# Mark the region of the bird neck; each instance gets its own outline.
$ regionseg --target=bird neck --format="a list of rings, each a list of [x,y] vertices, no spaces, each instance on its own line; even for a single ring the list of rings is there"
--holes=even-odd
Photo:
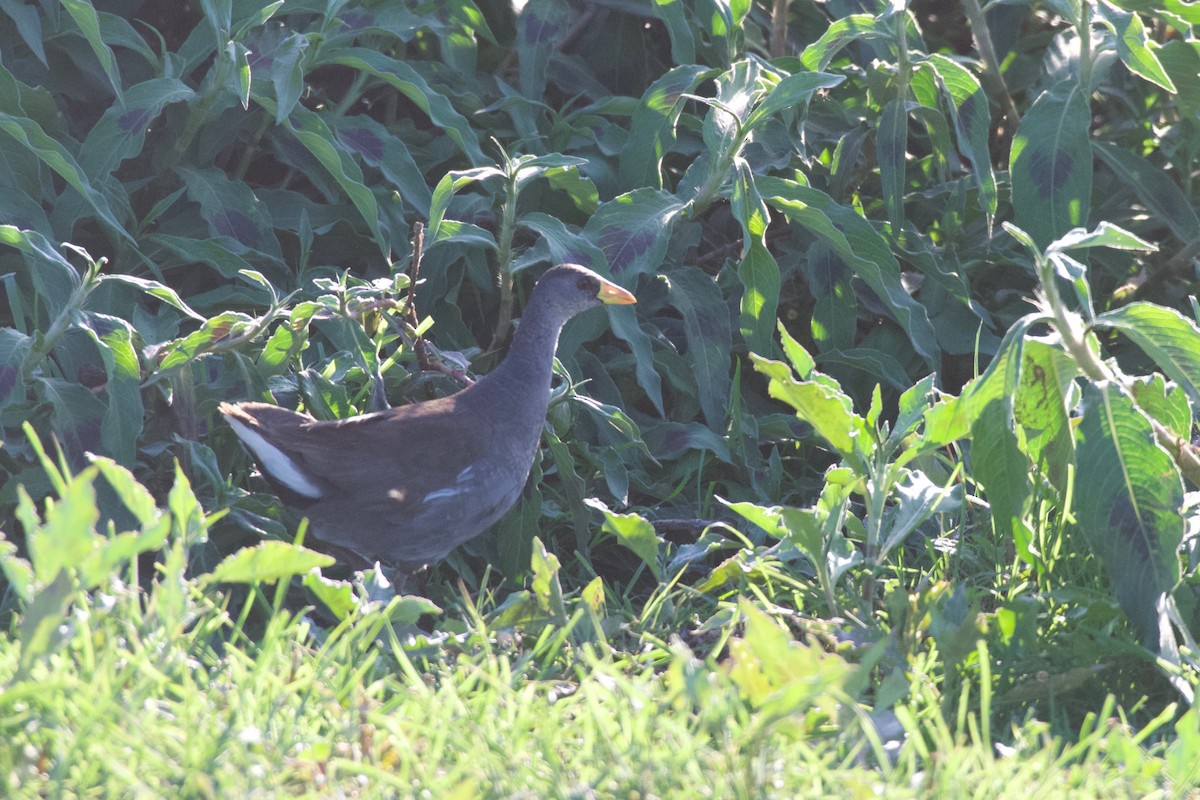
[[[541,409],[537,416],[544,416],[552,375],[553,359],[557,346],[558,339],[566,319],[554,314],[538,304],[530,301],[518,326],[506,357],[484,380],[490,383],[509,385],[511,396],[521,396],[525,398],[526,408]]]

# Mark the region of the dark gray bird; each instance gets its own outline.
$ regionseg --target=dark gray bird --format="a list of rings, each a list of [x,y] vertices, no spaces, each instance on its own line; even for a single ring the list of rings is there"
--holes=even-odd
[[[635,296],[580,265],[566,264],[550,269],[537,281],[506,357],[490,374],[452,396],[334,421],[315,421],[311,416],[264,403],[221,404],[220,410],[284,502],[308,518],[317,539],[362,557],[367,564],[381,559],[405,575],[444,558],[452,549],[484,532],[516,502],[528,477],[540,440],[550,392],[553,360],[562,326],[575,315],[603,304],[634,304]]]

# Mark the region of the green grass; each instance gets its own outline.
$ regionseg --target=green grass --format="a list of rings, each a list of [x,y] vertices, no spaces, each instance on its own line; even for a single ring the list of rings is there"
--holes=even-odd
[[[665,648],[649,645],[627,653],[593,641],[548,645],[562,629],[550,625],[537,640],[512,631],[488,632],[472,611],[462,616],[465,633],[430,638],[390,624],[388,608],[370,609],[331,629],[282,609],[271,612],[249,641],[229,614],[192,584],[183,626],[171,628],[154,610],[158,595],[111,587],[78,605],[69,619],[70,640],[20,675],[20,636],[0,637],[0,773],[5,797],[626,797],[1177,797],[1196,781],[1200,734],[1194,712],[1132,729],[1110,702],[1068,743],[1032,716],[1008,731],[987,730],[965,703],[947,720],[935,690],[917,675],[910,699],[877,718],[845,696],[859,669],[832,652],[794,642],[776,622],[745,604],[736,613],[742,620],[723,658],[700,660],[678,639]],[[1159,734],[1175,727],[1169,747]]]

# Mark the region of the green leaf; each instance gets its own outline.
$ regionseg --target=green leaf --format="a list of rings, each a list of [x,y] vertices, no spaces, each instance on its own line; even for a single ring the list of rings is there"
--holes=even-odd
[[[307,573],[315,568],[332,566],[336,561],[333,557],[283,541],[267,540],[250,547],[243,548],[223,559],[204,579],[206,583],[228,583],[255,584],[289,579],[294,576]]]
[[[1172,93],[1177,91],[1175,85],[1155,55],[1153,48],[1154,44],[1149,39],[1139,15],[1122,11],[1110,3],[1103,0],[1095,4],[1097,16],[1114,33],[1116,54],[1131,72],[1147,80]]]
[[[1187,197],[1177,184],[1163,168],[1156,166],[1138,154],[1106,142],[1096,141],[1092,146],[1094,151],[1136,194],[1138,199],[1145,207],[1153,223],[1165,222],[1179,241],[1187,243],[1200,236],[1200,220]],[[1200,57],[1196,66],[1200,71]]]
[[[888,307],[911,340],[914,348],[934,370],[938,369],[940,349],[926,310],[909,295],[900,280],[900,266],[885,241],[872,226],[852,209],[839,205],[823,192],[784,179],[763,176],[757,179],[758,188],[767,203],[780,209],[790,219],[802,225],[830,246],[838,256],[862,278]]]
[[[112,105],[91,128],[80,147],[78,161],[82,170],[94,179],[110,175],[122,162],[139,154],[144,146],[146,134],[166,105],[194,100],[195,92],[180,80],[173,78],[154,78],[135,85],[126,91],[123,98]]]
[[[1059,345],[1028,337],[1023,346],[1023,363],[1019,378],[1019,387],[1013,399],[1012,413],[1024,438],[1023,448],[1031,461],[1041,469],[1054,487],[1065,497],[1068,487],[1070,466],[1075,462],[1074,443],[1068,411],[1076,402],[1074,381],[1078,373],[1078,365]]]
[[[892,38],[887,26],[880,27],[873,16],[865,14],[852,14],[836,20],[829,26],[817,41],[807,46],[801,55],[801,62],[809,70],[825,70],[839,51],[856,40],[869,40],[875,38]]]
[[[90,335],[99,350],[105,366],[106,378],[104,389],[107,407],[101,427],[100,436],[105,451],[124,466],[132,467],[136,459],[137,443],[143,427],[144,411],[140,390],[141,368],[133,342],[132,326],[120,318],[91,312],[77,312],[75,317],[80,327]]]
[[[1089,232],[1082,228],[1073,229],[1051,244],[1047,251],[1064,251],[1097,247],[1105,247],[1122,250],[1154,252],[1158,250],[1157,246],[1107,221],[1102,221],[1095,230]]]
[[[86,0],[60,0],[61,5],[65,8],[77,25],[99,63],[113,90],[115,96],[120,100],[122,95],[121,79],[114,54],[109,46],[102,40],[101,33],[100,20],[94,5]]]
[[[864,420],[854,413],[850,398],[834,386],[828,378],[823,381],[796,381],[785,365],[751,354],[751,360],[756,371],[769,377],[769,395],[792,406],[799,418],[809,423],[817,434],[828,442],[835,451],[844,458],[859,460],[869,446],[870,434]]]
[[[654,11],[666,26],[671,44],[671,58],[675,64],[690,65],[696,62],[696,50],[692,23],[688,18],[684,2],[680,0],[655,0]]]
[[[619,543],[635,553],[646,565],[657,580],[663,580],[663,576],[659,556],[662,541],[649,521],[637,513],[620,514],[612,511],[602,502],[591,497],[584,501],[589,506],[601,512],[604,516],[603,531],[614,536]]]
[[[32,119],[0,113],[0,130],[12,137],[32,155],[60,176],[84,199],[100,219],[116,232],[129,241],[134,241],[115,215],[106,197],[93,186],[84,170],[67,149],[49,135]]]
[[[646,89],[629,123],[629,136],[619,156],[619,185],[625,188],[647,187],[659,190],[663,187],[661,169],[662,158],[674,147],[676,139],[676,127],[683,105],[683,96],[693,91],[702,80],[712,75],[714,71],[682,61],[685,66],[678,66],[658,78]]]
[[[756,105],[746,119],[744,124],[746,128],[752,129],[761,125],[765,120],[787,109],[793,109],[808,102],[815,93],[831,89],[844,82],[845,76],[813,71],[791,74],[772,84],[768,81],[762,101]]]
[[[1117,600],[1148,648],[1158,651],[1160,605],[1179,580],[1178,550],[1184,531],[1182,478],[1170,454],[1157,444],[1149,420],[1137,410],[1129,396],[1113,383],[1103,382],[1084,386],[1082,419],[1079,423],[1074,506],[1078,526],[1107,569]]]
[[[661,264],[674,226],[685,206],[672,194],[652,188],[641,188],[618,196],[603,204],[589,220],[583,234],[605,253],[612,274],[655,272]]]
[[[927,62],[937,74],[941,87],[950,100],[950,107],[959,150],[969,162],[978,186],[980,205],[986,216],[990,227],[998,206],[997,182],[992,167],[989,145],[990,129],[990,110],[987,97],[975,76],[957,62],[944,55],[931,54]]]
[[[363,174],[350,154],[335,137],[323,118],[301,106],[296,106],[286,126],[329,173],[350,199],[375,238],[375,243],[385,258],[389,253],[389,241],[379,223],[379,206],[370,190],[363,182]]]
[[[14,403],[24,403],[26,399],[24,380],[23,376],[25,361],[31,350],[32,338],[12,328],[0,328],[0,410]]]
[[[341,49],[322,50],[317,66],[321,64],[337,64],[361,71],[379,78],[405,96],[423,112],[456,143],[472,164],[481,164],[489,161],[480,148],[476,134],[469,121],[454,109],[444,94],[433,90],[419,73],[407,63],[365,48],[347,48]]]
[[[907,114],[904,102],[894,98],[885,105],[876,127],[876,155],[879,166],[884,202],[894,231],[898,231],[903,227],[904,217],[905,159],[907,147]]]
[[[1015,223],[1030,235],[1038,247],[1044,248],[1071,229],[1085,225],[1089,215],[1092,184],[1092,152],[1089,131],[1091,115],[1086,96],[1075,79],[1063,81],[1038,97],[1022,119],[1013,141],[1010,156],[1010,172]]]
[[[1167,376],[1184,388],[1193,403],[1200,404],[1200,327],[1173,309],[1145,302],[1136,302],[1099,315],[1094,323],[1097,328],[1117,330],[1126,335],[1148,355]]]
[[[736,172],[731,199],[731,208],[743,231],[743,252],[738,274],[743,286],[740,308],[740,330],[749,350],[764,355],[773,351],[775,322],[781,286],[779,267],[766,245],[765,233],[769,220],[768,211],[755,185],[753,174],[748,164],[740,156],[735,159]]]
[[[730,376],[732,336],[728,309],[714,280],[698,268],[689,268],[668,273],[670,302],[683,316],[687,348],[685,356],[694,369],[698,387],[700,404],[709,427],[719,433],[726,429],[731,386]]]
[[[1001,397],[990,401],[975,419],[971,427],[971,445],[970,454],[971,474],[982,486],[985,491],[990,509],[993,529],[1001,541],[1014,543],[1016,554],[1028,564],[1035,565],[1038,561],[1030,550],[1034,535],[1027,520],[1033,497],[1029,458],[1021,449],[1019,440],[1013,426],[1012,399]]]

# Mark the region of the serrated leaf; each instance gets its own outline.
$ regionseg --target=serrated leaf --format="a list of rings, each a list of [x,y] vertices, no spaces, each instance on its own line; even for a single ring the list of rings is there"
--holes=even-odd
[[[283,541],[267,540],[250,547],[243,548],[223,559],[206,577],[208,583],[229,583],[254,584],[289,579],[294,576],[304,574],[315,568],[332,566],[336,561],[333,557]]]
[[[770,396],[786,403],[794,409],[798,417],[813,426],[815,433],[825,439],[838,454],[846,458],[858,459],[868,450],[870,434],[863,419],[853,412],[850,397],[823,382],[795,380],[784,365],[750,354],[755,370],[768,375],[770,380],[768,390]],[[773,364],[783,368],[784,372],[769,369]]]

